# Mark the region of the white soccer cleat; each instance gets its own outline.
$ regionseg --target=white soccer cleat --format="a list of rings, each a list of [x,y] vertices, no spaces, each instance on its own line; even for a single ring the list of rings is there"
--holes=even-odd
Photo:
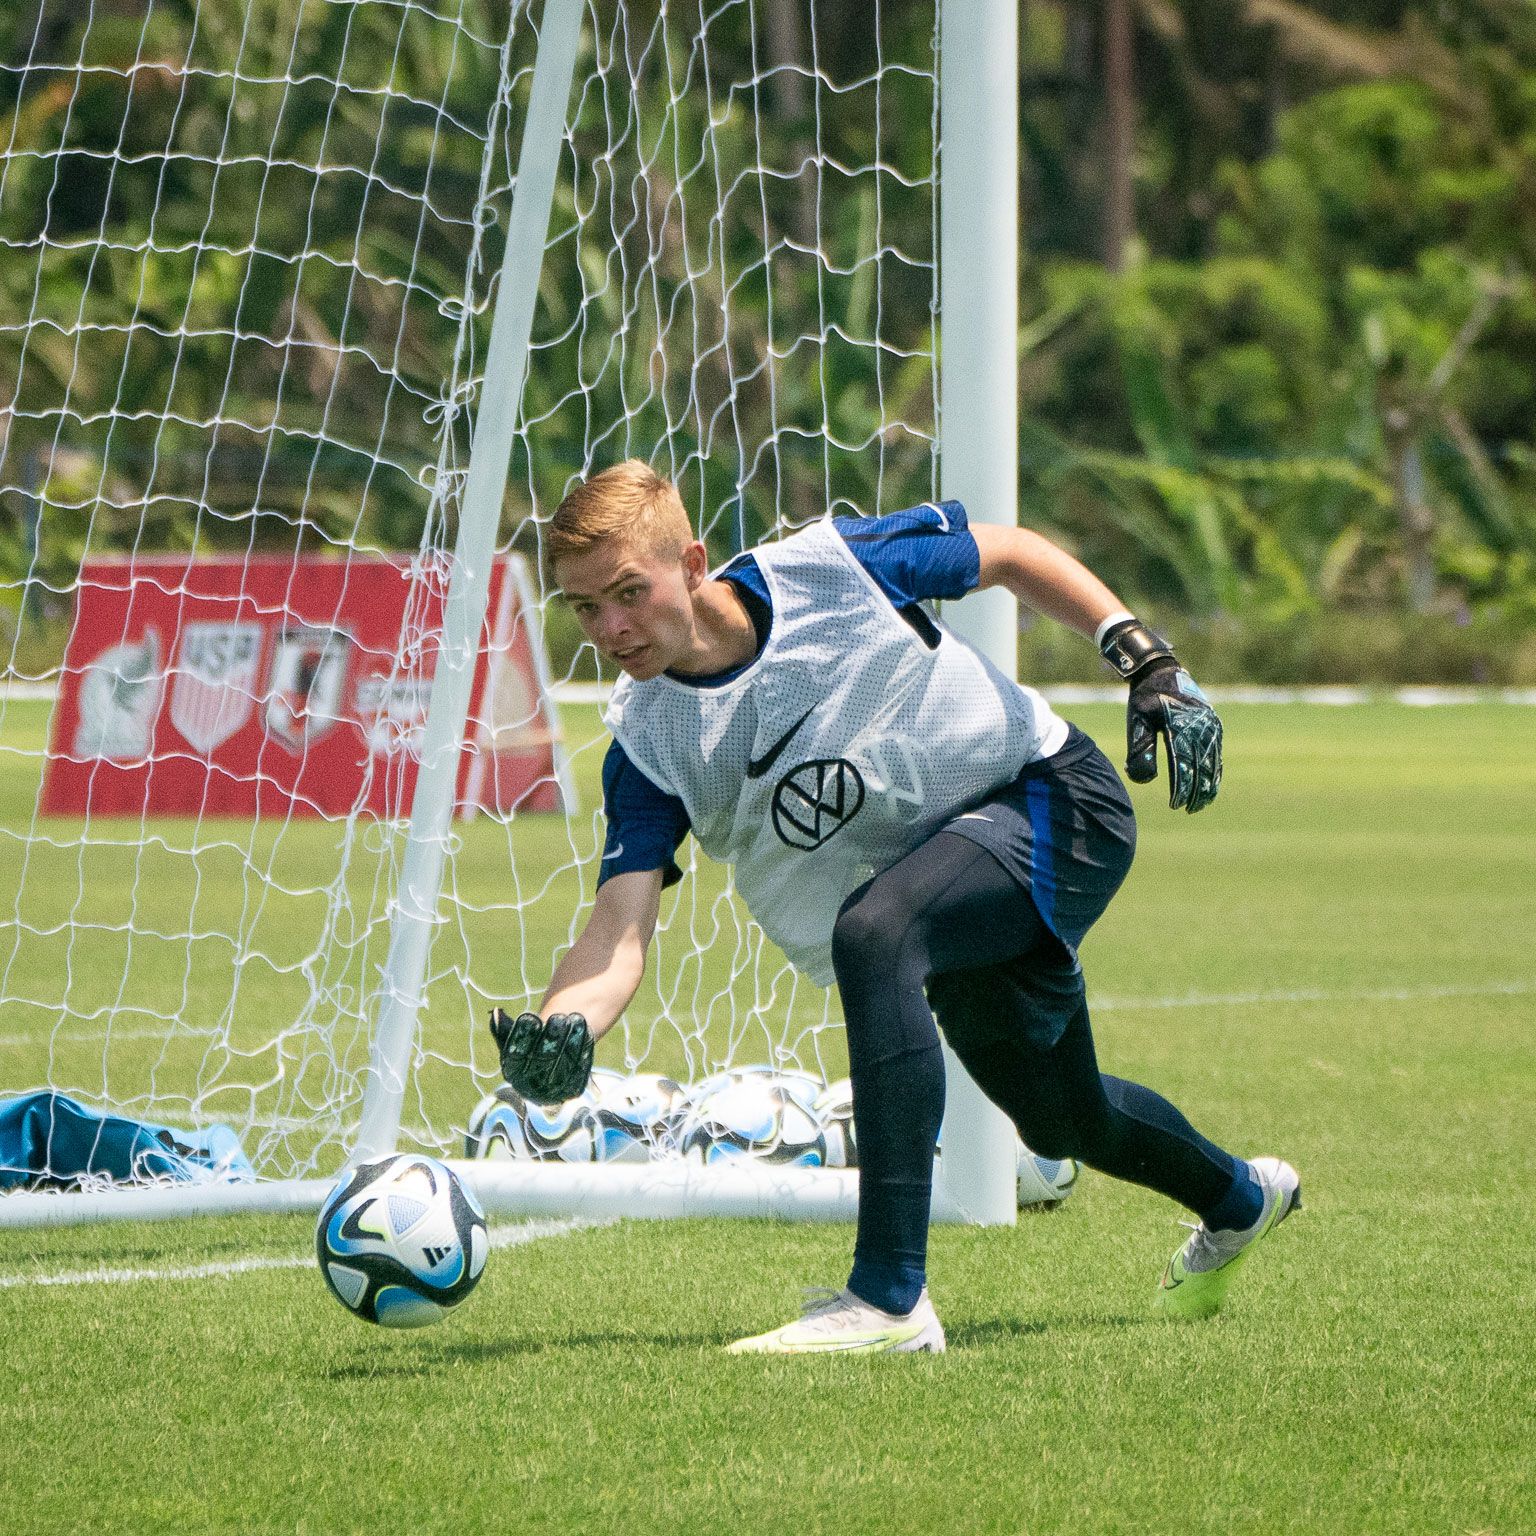
[[[1209,1230],[1202,1222],[1166,1265],[1156,1297],[1157,1308],[1168,1316],[1181,1319],[1201,1319],[1217,1313],[1239,1268],[1260,1241],[1301,1205],[1300,1180],[1293,1166],[1275,1157],[1261,1157],[1250,1160],[1264,1196],[1261,1214],[1251,1227],[1235,1230]]]
[[[813,1289],[806,1292],[807,1299],[800,1319],[768,1333],[736,1341],[727,1347],[730,1353],[779,1353],[792,1354],[906,1352],[939,1353],[945,1351],[945,1334],[925,1288],[911,1314],[890,1314],[867,1303],[846,1289],[836,1290]]]

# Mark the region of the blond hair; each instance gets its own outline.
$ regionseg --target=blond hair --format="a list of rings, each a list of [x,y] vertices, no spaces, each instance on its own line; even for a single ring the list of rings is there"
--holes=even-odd
[[[643,461],[631,459],[602,471],[576,486],[563,499],[546,529],[545,560],[551,571],[558,560],[583,553],[607,541],[657,554],[680,553],[693,539],[692,527],[675,486]]]

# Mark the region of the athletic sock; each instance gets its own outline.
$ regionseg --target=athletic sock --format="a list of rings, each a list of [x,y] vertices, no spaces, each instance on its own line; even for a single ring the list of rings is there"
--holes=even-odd
[[[1256,1173],[1249,1163],[1240,1161],[1230,1189],[1218,1203],[1208,1211],[1201,1213],[1203,1223],[1210,1230],[1241,1230],[1255,1225],[1261,1218],[1264,1208],[1264,1192]]]
[[[925,1283],[924,1271],[903,1266],[869,1261],[856,1256],[848,1287],[861,1301],[893,1315],[902,1316],[910,1313],[918,1303]]]

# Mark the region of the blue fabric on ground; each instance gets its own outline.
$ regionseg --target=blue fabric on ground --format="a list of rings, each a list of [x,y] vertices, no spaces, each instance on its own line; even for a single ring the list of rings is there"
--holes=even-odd
[[[253,1182],[256,1177],[233,1129],[219,1124],[195,1130],[176,1129],[98,1111],[53,1090],[41,1090],[0,1100],[0,1192],[25,1187],[54,1187],[85,1182]]]

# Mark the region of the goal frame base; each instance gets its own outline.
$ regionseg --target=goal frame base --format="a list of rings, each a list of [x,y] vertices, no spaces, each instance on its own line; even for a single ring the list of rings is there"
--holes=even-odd
[[[462,1178],[492,1217],[676,1219],[694,1217],[762,1218],[789,1221],[855,1221],[858,1207],[858,1170],[777,1167],[746,1163],[722,1168],[681,1160],[636,1164],[582,1164],[448,1159],[446,1164]],[[0,1230],[236,1215],[316,1212],[336,1185],[337,1177],[238,1184],[153,1186],[91,1191],[21,1191],[0,1198]],[[944,1184],[936,1165],[932,1221],[986,1225],[983,1215],[964,1206]]]

